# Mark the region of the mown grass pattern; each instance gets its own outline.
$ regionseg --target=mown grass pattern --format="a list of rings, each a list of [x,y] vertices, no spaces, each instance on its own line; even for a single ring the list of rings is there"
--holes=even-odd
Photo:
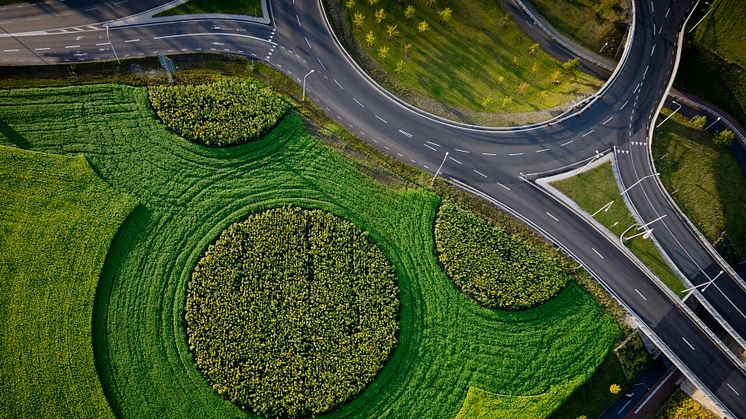
[[[149,87],[149,98],[158,116],[165,125],[183,137],[210,146],[222,146],[240,144],[260,136],[276,125],[289,108],[290,103],[256,80],[225,80],[202,85],[153,86]]]
[[[358,393],[375,377],[393,349],[397,340],[399,303],[393,269],[381,251],[353,224],[323,211],[284,207],[256,214],[227,228],[198,262],[189,284],[186,308],[187,334],[197,365],[221,395],[264,416],[279,417],[322,414]]]
[[[187,283],[201,254],[226,227],[254,212],[286,205],[320,209],[345,218],[367,232],[394,266],[400,290],[400,334],[397,349],[373,382],[359,395],[330,416],[416,416],[425,412],[434,417],[455,417],[471,386],[498,394],[523,395],[542,394],[591,374],[604,358],[620,334],[619,328],[581,288],[571,281],[556,297],[535,308],[516,313],[481,308],[462,295],[443,274],[434,255],[433,224],[439,197],[419,189],[391,190],[371,180],[304,131],[300,117],[289,113],[271,133],[245,145],[227,148],[208,148],[176,137],[155,120],[144,89],[118,86],[93,86],[0,92],[0,142],[63,154],[85,153],[95,170],[115,189],[130,193],[143,203],[129,218],[115,240],[104,267],[94,318],[94,345],[100,376],[114,411],[119,417],[244,417],[246,413],[216,393],[195,366],[186,341],[183,317]]]
[[[463,292],[485,307],[507,309],[525,309],[544,302],[558,293],[566,283],[568,279],[559,263],[525,242],[510,236],[503,230],[472,213],[450,202],[446,202],[439,208],[435,230],[436,246],[439,259],[443,265],[446,273]]]
[[[0,367],[0,418],[40,417],[113,417],[94,365],[94,355],[91,343],[91,324],[96,288],[108,249],[119,227],[136,203],[132,198],[113,190],[97,177],[83,156],[62,156],[25,151],[14,147],[0,146]]]

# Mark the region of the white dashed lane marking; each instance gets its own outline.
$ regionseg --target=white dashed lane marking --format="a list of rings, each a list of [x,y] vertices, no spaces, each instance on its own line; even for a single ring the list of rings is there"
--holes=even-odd
[[[481,176],[485,178],[488,178],[486,177],[488,176],[483,173],[477,170],[473,169],[474,172]]]

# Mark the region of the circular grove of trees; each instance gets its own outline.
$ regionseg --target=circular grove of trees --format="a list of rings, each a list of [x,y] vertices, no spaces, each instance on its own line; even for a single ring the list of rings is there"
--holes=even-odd
[[[398,335],[398,291],[393,269],[383,254],[362,231],[349,222],[322,211],[285,207],[259,213],[228,227],[206,251],[195,268],[188,289],[185,311],[188,342],[197,366],[220,394],[243,407],[265,416],[287,416],[316,415],[329,411],[358,393],[375,377],[395,347]]]

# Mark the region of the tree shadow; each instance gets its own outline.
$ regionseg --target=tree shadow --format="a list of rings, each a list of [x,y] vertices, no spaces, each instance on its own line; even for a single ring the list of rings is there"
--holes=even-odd
[[[17,147],[23,149],[30,149],[31,145],[23,136],[7,124],[4,120],[0,119],[0,137],[4,137],[6,138]]]

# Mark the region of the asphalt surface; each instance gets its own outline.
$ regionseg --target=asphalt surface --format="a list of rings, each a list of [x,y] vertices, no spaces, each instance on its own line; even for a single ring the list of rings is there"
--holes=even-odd
[[[273,23],[266,25],[230,19],[195,18],[179,22],[111,27],[107,34],[102,23],[152,8],[153,3],[126,10],[127,5],[104,2],[64,2],[72,13],[60,16],[59,2],[45,3],[46,7],[18,8],[18,19],[29,19],[29,25],[8,22],[6,9],[0,9],[0,26],[13,36],[0,30],[0,64],[49,64],[63,62],[106,60],[146,55],[203,52],[238,54],[264,60],[301,83],[304,76],[313,70],[306,78],[309,97],[344,127],[388,155],[433,173],[449,153],[440,175],[513,214],[576,259],[640,320],[643,328],[689,376],[711,393],[732,416],[746,417],[746,374],[693,318],[617,241],[612,241],[576,213],[548,195],[530,180],[544,174],[555,173],[581,167],[600,153],[615,152],[623,185],[631,185],[653,172],[646,142],[649,128],[666,91],[674,66],[677,34],[693,5],[683,0],[663,1],[635,1],[637,22],[628,57],[589,108],[551,123],[511,129],[494,129],[450,123],[412,108],[373,84],[342,51],[327,26],[320,3],[312,1],[275,0],[271,4]],[[642,181],[627,193],[645,222],[657,218],[667,203],[660,191],[655,191],[653,177]],[[710,276],[715,269],[706,263],[707,247],[676,228],[674,211],[664,221],[687,250],[681,258],[695,255]],[[655,239],[665,242],[662,226],[653,226]],[[86,7],[106,10],[99,18]],[[727,300],[717,307],[727,316]],[[713,306],[718,299],[714,288],[704,292],[714,295]],[[744,308],[740,294],[733,305]],[[724,289],[727,281],[713,283]],[[644,204],[650,200],[649,211]]]

